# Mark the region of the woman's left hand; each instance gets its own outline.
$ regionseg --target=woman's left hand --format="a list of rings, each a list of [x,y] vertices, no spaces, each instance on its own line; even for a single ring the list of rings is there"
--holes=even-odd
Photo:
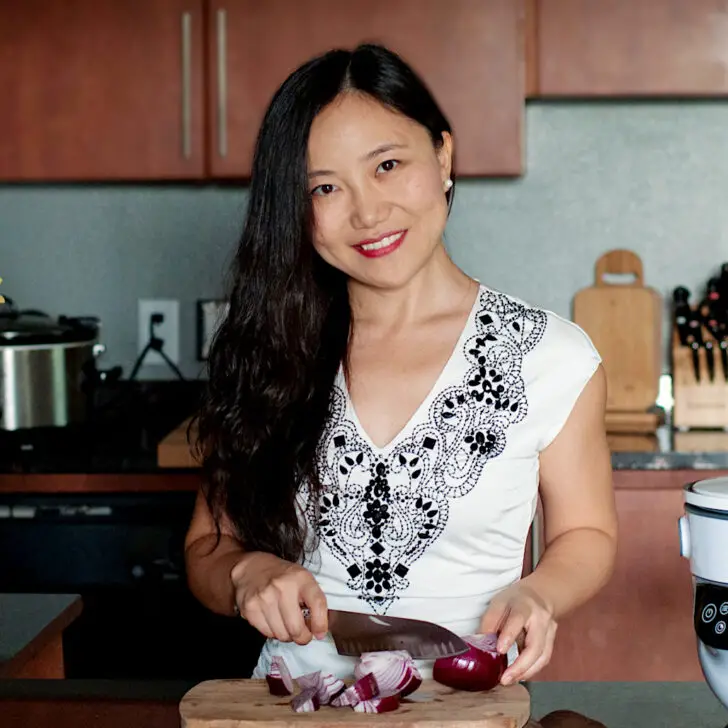
[[[501,680],[502,685],[506,685],[531,678],[548,664],[551,658],[557,627],[552,610],[540,596],[523,581],[519,581],[494,597],[481,621],[480,633],[498,633],[497,651],[506,654],[514,643],[519,642],[519,655],[506,671]]]

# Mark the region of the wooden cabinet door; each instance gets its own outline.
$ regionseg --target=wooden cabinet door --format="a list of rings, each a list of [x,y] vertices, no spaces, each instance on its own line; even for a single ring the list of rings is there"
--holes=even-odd
[[[619,541],[616,568],[611,582],[591,601],[562,620],[559,626],[552,661],[535,679],[539,681],[699,681],[703,679],[699,664],[693,622],[693,589],[689,561],[680,555],[678,520],[683,513],[683,493],[678,487],[667,489],[616,489],[616,498],[619,521]]]
[[[534,0],[537,16],[537,96],[554,97],[695,95],[722,96],[728,92],[728,75],[724,69],[728,57],[728,10],[723,0]]]
[[[25,0],[1,3],[0,18],[0,181],[65,181],[151,179],[200,177],[204,174],[203,99],[203,0]]]
[[[210,0],[208,26],[211,36],[209,45],[211,144],[211,176],[249,177],[255,139],[266,108],[275,91],[289,73],[311,57],[334,47],[352,47],[363,41],[381,42],[398,52],[424,77],[454,128],[457,174],[465,176],[482,175],[517,175],[522,172],[521,147],[525,85],[523,38],[524,0],[396,0],[306,0]]]

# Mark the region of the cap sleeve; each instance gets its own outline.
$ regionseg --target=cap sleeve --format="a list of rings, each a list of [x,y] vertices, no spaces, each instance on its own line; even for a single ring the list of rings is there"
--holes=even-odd
[[[576,324],[551,312],[547,312],[547,324],[543,339],[536,347],[532,363],[533,385],[530,412],[537,427],[537,447],[539,451],[545,449],[561,431],[586,385],[592,377],[602,360],[597,350],[586,332]]]

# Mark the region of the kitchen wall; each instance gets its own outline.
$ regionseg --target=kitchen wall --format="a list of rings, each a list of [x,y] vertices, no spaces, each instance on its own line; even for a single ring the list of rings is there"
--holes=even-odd
[[[527,108],[527,172],[523,179],[464,181],[457,185],[456,200],[446,236],[453,257],[469,273],[484,282],[569,317],[573,293],[592,282],[594,261],[602,252],[615,247],[633,248],[643,259],[646,281],[667,297],[678,283],[698,291],[728,256],[728,102],[533,103]],[[220,282],[239,231],[246,200],[245,188],[154,186],[6,186],[0,188],[0,274],[5,279],[1,290],[25,307],[41,308],[52,313],[95,314],[103,319],[107,349],[103,365],[121,364],[128,375],[137,353],[137,299],[174,297],[180,300],[182,370],[189,376],[198,376],[203,366],[195,360],[195,300],[220,296]],[[172,378],[172,374],[162,366],[143,368],[140,378]]]

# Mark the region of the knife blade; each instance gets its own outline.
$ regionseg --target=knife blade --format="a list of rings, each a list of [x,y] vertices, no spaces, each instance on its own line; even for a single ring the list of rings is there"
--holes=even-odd
[[[461,654],[469,649],[467,643],[454,633],[439,625],[422,620],[385,616],[348,611],[330,609],[328,613],[329,629],[339,654],[347,656],[358,656],[365,652],[405,650],[415,659],[433,659]]]

